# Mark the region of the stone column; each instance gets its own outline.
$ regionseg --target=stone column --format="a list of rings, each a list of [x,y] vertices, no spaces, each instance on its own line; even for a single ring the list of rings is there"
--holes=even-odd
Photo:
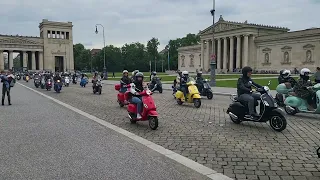
[[[39,52],[39,57],[38,55],[39,61],[39,70],[43,70],[43,52]]]
[[[209,70],[210,66],[209,63],[210,65],[210,56],[211,58],[210,54],[210,50],[211,52],[210,47],[210,42],[208,39],[206,44],[207,54],[207,59],[206,60],[207,62],[203,64],[207,64],[208,66],[207,70],[208,68]]]
[[[248,36],[250,35],[244,35],[244,53],[243,51],[244,55],[243,67],[248,65],[248,55],[249,51],[248,47],[249,43]]]
[[[217,66],[218,64],[217,69],[221,69],[222,60],[221,57],[221,40],[219,37],[218,42],[218,47],[217,52],[218,50],[217,55],[217,63],[218,61]]]
[[[25,51],[22,52],[23,56],[23,67],[28,67],[28,65],[27,60],[28,62],[27,52]]]
[[[201,41],[201,65],[203,69],[204,67],[204,41]]]
[[[241,68],[241,37],[239,34],[237,37],[237,47],[236,51],[237,55],[236,60],[236,68]]]
[[[32,69],[33,71],[36,70],[36,65],[35,52],[34,51],[30,52],[32,53]]]
[[[234,65],[233,67],[234,61],[234,38],[232,35],[230,38],[230,55],[229,64],[229,68],[230,72],[233,72]]]
[[[8,54],[8,61],[9,69],[12,69],[13,67],[13,51],[9,51]]]
[[[227,72],[226,71],[227,67],[228,69],[227,64],[227,39],[225,36],[223,39],[224,43],[223,50],[223,71]]]
[[[0,50],[0,71],[4,70],[4,57],[3,50]]]

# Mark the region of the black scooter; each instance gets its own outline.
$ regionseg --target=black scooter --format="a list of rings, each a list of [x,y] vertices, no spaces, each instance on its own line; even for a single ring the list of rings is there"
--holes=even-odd
[[[34,80],[34,84],[36,88],[39,88],[40,84],[40,78],[39,77],[35,77]]]
[[[16,76],[17,80],[20,80],[21,78],[21,76],[19,74]]]
[[[73,76],[72,78],[72,82],[73,84],[77,84],[77,76]]]
[[[203,85],[203,87],[200,93],[201,96],[205,96],[209,99],[211,100],[213,97],[213,92],[209,83],[209,80],[208,79],[204,79],[202,83]],[[201,84],[197,84],[198,90],[200,85]]]
[[[276,102],[272,96],[269,88],[270,82],[269,80],[268,86],[265,86],[261,88],[256,87],[257,91],[257,92],[261,93],[260,100],[260,116],[256,119],[246,118],[245,116],[249,114],[249,112],[247,104],[243,102],[240,102],[237,97],[234,96],[236,95],[232,95],[231,99],[233,102],[229,107],[226,112],[234,123],[239,124],[243,121],[262,122],[267,123],[265,122],[269,121],[271,128],[279,132],[283,131],[286,127],[287,123],[286,119],[282,110],[278,108],[278,106]],[[258,106],[258,102],[256,101],[254,106]],[[252,82],[248,82],[252,85],[253,85]]]

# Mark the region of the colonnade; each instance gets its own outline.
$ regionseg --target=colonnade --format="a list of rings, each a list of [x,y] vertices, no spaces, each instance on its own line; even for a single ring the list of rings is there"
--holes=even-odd
[[[27,67],[29,71],[30,70],[43,70],[44,63],[43,58],[43,52],[41,51],[22,51],[4,50],[0,50],[0,70],[4,70],[5,68],[4,63],[5,65],[4,58],[4,53],[7,52],[8,54],[8,68],[11,69],[12,69],[13,65],[13,53],[15,52],[19,52],[20,54],[20,59],[22,62],[22,67]],[[32,61],[31,62],[31,63],[28,62]]]
[[[250,34],[246,34],[242,35],[232,36],[227,37],[215,38],[215,40],[209,39],[202,39],[201,46],[201,59],[208,61],[203,61],[203,67],[207,67],[210,68],[210,63],[212,55],[215,54],[216,56],[217,69],[225,71],[231,71],[236,68],[238,69],[248,65],[249,59],[249,40]],[[215,49],[212,48],[213,41],[215,44]]]

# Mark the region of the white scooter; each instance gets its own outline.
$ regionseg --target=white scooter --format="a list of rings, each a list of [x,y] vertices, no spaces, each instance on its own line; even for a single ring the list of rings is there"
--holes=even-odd
[[[65,86],[68,87],[70,83],[70,79],[69,76],[66,76],[65,79]]]

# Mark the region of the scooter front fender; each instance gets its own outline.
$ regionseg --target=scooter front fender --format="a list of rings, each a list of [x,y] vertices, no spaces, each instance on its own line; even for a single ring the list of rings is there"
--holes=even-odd
[[[285,114],[282,109],[278,108],[273,109],[271,112],[273,112],[281,114],[283,116],[285,116]]]
[[[201,98],[200,94],[193,94],[192,97],[192,99],[201,99]]]
[[[147,116],[149,117],[150,116],[157,117],[158,115],[157,111],[153,110],[149,110],[151,111],[148,111]]]

